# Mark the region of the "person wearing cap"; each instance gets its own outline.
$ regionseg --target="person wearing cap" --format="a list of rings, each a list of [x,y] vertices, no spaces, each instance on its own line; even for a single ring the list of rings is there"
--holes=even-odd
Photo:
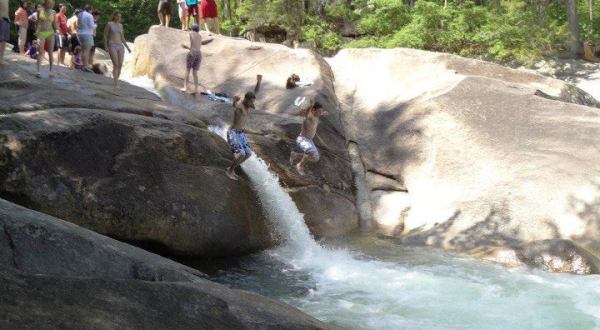
[[[189,50],[189,51],[186,57],[186,72],[185,76],[184,85],[182,91],[187,92],[188,88],[188,84],[190,72],[191,70],[193,73],[193,77],[195,86],[193,95],[196,95],[198,91],[198,70],[199,70],[202,58],[200,48],[201,50],[202,38],[199,32],[200,29],[198,24],[194,23],[191,28],[191,31],[189,32],[190,42],[190,46],[183,44],[182,43],[182,47]]]

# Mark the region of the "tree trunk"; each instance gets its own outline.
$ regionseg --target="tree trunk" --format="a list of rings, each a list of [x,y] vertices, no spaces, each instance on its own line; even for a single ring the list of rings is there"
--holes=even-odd
[[[225,9],[226,17],[230,23],[232,20],[231,1],[232,0],[224,0]]]
[[[593,20],[593,0],[589,0],[589,17],[591,23]]]
[[[568,25],[570,34],[569,41],[570,54],[572,57],[576,57],[582,54],[582,48],[579,27],[579,23],[577,9],[577,0],[566,0],[567,13],[568,21]]]
[[[319,16],[324,17],[325,15],[325,9],[327,2],[327,0],[319,0],[318,2],[317,13]]]

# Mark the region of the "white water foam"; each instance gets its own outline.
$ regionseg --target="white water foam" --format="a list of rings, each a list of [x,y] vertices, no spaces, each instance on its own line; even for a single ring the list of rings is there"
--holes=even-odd
[[[287,302],[322,320],[350,328],[389,329],[409,328],[414,329],[555,329],[569,327],[594,329],[600,326],[598,311],[600,307],[600,299],[592,303],[590,297],[583,299],[579,295],[579,278],[570,276],[507,270],[495,265],[485,265],[473,260],[456,258],[453,265],[443,265],[426,268],[408,268],[396,263],[376,260],[344,250],[328,249],[318,244],[311,235],[300,212],[291,198],[280,185],[277,177],[269,171],[267,164],[254,155],[241,165],[248,176],[277,234],[282,240],[281,246],[269,252],[271,256],[292,267],[293,271],[307,271],[316,285],[304,297],[287,299]],[[213,131],[224,138],[226,129],[212,127]],[[600,298],[598,290],[587,293],[593,297]],[[593,283],[600,284],[599,278],[595,278]]]
[[[567,329],[600,329],[600,278],[596,276],[582,277],[510,270],[472,260],[453,257],[444,259],[433,252],[424,258],[438,257],[434,263],[421,262],[408,266],[402,265],[397,258],[393,262],[377,260],[389,258],[369,257],[341,249],[325,248],[315,241],[304,222],[304,218],[289,195],[282,188],[277,177],[269,171],[267,164],[253,155],[241,166],[249,178],[282,244],[268,253],[273,258],[289,266],[289,270],[310,274],[310,288],[302,295],[279,297],[284,301],[323,321],[351,329]],[[167,97],[167,101],[181,106],[188,102],[174,92]],[[225,138],[226,128],[210,127],[217,134]],[[266,274],[267,281],[273,282],[272,274]],[[285,283],[279,285],[295,285]]]

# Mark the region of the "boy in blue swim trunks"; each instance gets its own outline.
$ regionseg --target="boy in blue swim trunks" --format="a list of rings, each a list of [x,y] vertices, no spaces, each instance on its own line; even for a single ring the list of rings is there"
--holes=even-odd
[[[254,102],[256,98],[256,94],[259,90],[262,77],[261,75],[257,75],[257,81],[254,92],[247,92],[244,96],[243,100],[238,96],[233,96],[233,105],[234,115],[233,122],[227,133],[227,139],[234,157],[233,161],[226,171],[226,175],[233,180],[239,180],[239,177],[235,173],[235,169],[251,156],[252,152],[247,139],[244,133],[244,128],[246,124],[250,109],[255,109]]]

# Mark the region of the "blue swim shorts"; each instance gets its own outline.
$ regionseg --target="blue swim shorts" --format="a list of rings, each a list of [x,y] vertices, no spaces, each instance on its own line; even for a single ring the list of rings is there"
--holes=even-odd
[[[229,129],[227,133],[227,140],[233,154],[235,155],[239,155],[243,157],[247,157],[251,156],[252,152],[247,139],[243,131],[238,129]]]

